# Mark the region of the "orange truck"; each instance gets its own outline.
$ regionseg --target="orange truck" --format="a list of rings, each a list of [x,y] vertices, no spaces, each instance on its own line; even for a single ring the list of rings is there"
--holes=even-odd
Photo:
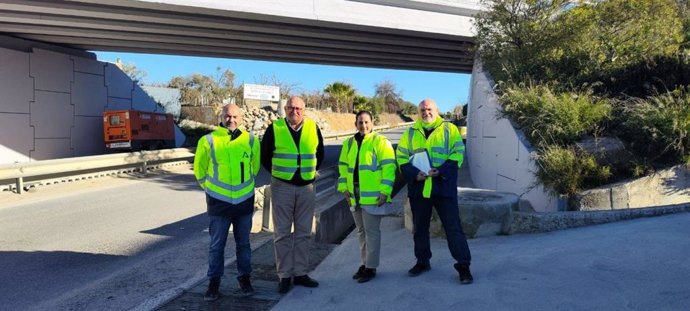
[[[174,120],[171,114],[132,110],[116,110],[103,112],[103,118],[104,140],[107,149],[112,150],[132,151],[171,148],[175,148],[175,143]]]

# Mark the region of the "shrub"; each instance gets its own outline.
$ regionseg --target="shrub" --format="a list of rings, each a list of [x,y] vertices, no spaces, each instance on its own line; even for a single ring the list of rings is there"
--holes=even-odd
[[[574,142],[584,135],[594,133],[610,115],[611,108],[607,101],[601,99],[597,99],[587,92],[559,92],[552,90],[553,86],[541,85],[516,85],[507,87],[498,99],[504,108],[500,116],[509,117],[515,121],[532,143],[539,148],[550,144],[563,145]]]
[[[562,194],[571,196],[583,189],[583,185],[596,186],[603,184],[611,177],[611,169],[607,166],[599,166],[592,155],[584,153],[577,153],[573,147],[546,146],[540,149],[539,156],[535,159],[539,169],[536,175],[539,182],[556,194]]]
[[[690,89],[686,87],[680,87],[675,90],[644,99],[635,98],[630,100],[630,104],[617,106],[621,134],[626,138],[635,153],[644,158],[663,165],[668,164],[683,163],[690,153]]]

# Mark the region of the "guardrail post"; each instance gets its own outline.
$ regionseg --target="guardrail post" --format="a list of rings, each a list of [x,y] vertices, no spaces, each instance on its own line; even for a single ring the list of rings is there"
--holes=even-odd
[[[147,161],[143,161],[141,167],[141,173],[145,175],[146,173],[147,175]]]
[[[270,232],[271,226],[270,221],[271,223],[271,216],[270,218],[272,206],[270,205],[272,204],[271,199],[271,186],[267,185],[264,190],[264,201],[262,213],[262,230],[268,232]]]
[[[18,194],[22,194],[23,190],[23,177],[17,177],[16,180],[16,189]]]

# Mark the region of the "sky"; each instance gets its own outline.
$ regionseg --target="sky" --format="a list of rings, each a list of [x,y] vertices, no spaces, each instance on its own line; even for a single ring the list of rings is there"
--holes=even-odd
[[[354,67],[245,60],[235,59],[161,55],[94,51],[100,61],[115,62],[118,58],[125,64],[133,63],[139,69],[144,70],[147,74],[143,79],[143,84],[166,83],[174,76],[186,76],[196,73],[215,76],[217,67],[231,70],[236,76],[236,85],[259,82],[262,76],[270,77],[275,76],[278,80],[292,84],[297,84],[297,93],[321,90],[328,84],[338,81],[351,83],[360,95],[369,96],[374,95],[375,85],[386,79],[395,84],[405,100],[416,104],[427,97],[436,100],[441,112],[451,111],[455,105],[467,103],[470,79],[470,75],[464,74]]]

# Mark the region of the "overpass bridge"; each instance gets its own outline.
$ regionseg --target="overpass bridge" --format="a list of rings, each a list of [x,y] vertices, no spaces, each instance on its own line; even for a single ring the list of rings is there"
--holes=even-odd
[[[0,34],[81,50],[90,50],[185,55],[387,68],[468,73],[472,71],[473,51],[472,16],[480,11],[479,0],[294,0],[213,1],[193,0],[115,0],[111,1],[81,0],[60,1],[48,0],[0,0]]]

